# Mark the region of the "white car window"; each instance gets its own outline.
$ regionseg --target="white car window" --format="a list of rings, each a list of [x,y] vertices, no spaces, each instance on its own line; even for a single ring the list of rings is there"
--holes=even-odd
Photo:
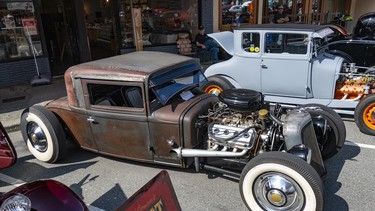
[[[242,33],[242,49],[246,52],[255,53],[259,53],[260,51],[260,35],[259,33],[255,33],[246,32]]]
[[[278,33],[266,33],[265,46],[264,52],[267,53],[277,53],[298,54],[305,54],[307,53],[307,49],[308,37],[306,34]]]

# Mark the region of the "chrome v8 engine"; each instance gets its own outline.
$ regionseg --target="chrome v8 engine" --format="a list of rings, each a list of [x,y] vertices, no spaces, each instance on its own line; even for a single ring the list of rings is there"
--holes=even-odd
[[[236,152],[240,150],[250,149],[255,153],[260,153],[263,151],[273,151],[288,150],[294,146],[302,143],[306,135],[302,134],[302,131],[310,131],[309,135],[314,133],[310,115],[305,111],[296,109],[286,112],[279,107],[275,107],[272,112],[268,109],[263,108],[263,103],[261,94],[252,90],[240,89],[229,91],[225,91],[219,95],[219,102],[214,105],[213,109],[208,112],[208,150],[232,151]],[[310,127],[310,130],[303,130],[307,127]]]

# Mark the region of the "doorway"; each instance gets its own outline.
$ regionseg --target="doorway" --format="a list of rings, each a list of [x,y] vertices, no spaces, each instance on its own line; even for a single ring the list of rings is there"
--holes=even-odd
[[[119,49],[117,43],[117,37],[116,33],[114,9],[108,0],[95,1],[85,0],[80,1],[72,0],[59,0],[55,1],[41,0],[41,16],[50,63],[52,76],[56,76],[63,75],[68,68],[74,65],[85,62],[113,56],[119,54]]]
[[[85,21],[85,25],[89,42],[90,51],[91,59],[94,60],[113,56],[119,53],[118,37],[117,35],[116,24],[118,17],[117,13],[115,12],[115,8],[114,4],[118,1],[100,0],[101,1],[83,0],[84,7]]]

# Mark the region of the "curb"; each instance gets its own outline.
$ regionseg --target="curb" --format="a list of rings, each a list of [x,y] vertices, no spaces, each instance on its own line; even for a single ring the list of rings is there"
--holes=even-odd
[[[4,113],[2,114],[4,118],[3,117],[2,123],[4,128],[8,133],[11,132],[15,132],[20,130],[20,120],[22,113],[24,110],[25,109],[21,109],[12,112]],[[39,105],[44,106],[52,100],[47,100],[49,101],[44,101],[39,103],[33,104],[35,105]],[[29,106],[30,107],[34,105]]]

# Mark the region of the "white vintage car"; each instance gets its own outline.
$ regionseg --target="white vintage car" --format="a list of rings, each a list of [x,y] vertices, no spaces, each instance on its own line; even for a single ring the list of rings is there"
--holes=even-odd
[[[262,92],[267,102],[281,103],[285,106],[292,106],[308,104],[322,104],[332,108],[340,114],[354,115],[355,121],[360,130],[367,134],[375,135],[375,70],[370,68],[356,66],[348,62],[342,57],[324,52],[324,46],[332,36],[333,32],[331,26],[296,24],[263,24],[240,27],[233,32],[222,32],[210,34],[222,47],[226,51],[233,56],[231,59],[211,66],[204,73],[210,82],[201,86],[206,92],[216,94],[226,89],[234,88],[245,88]]]

